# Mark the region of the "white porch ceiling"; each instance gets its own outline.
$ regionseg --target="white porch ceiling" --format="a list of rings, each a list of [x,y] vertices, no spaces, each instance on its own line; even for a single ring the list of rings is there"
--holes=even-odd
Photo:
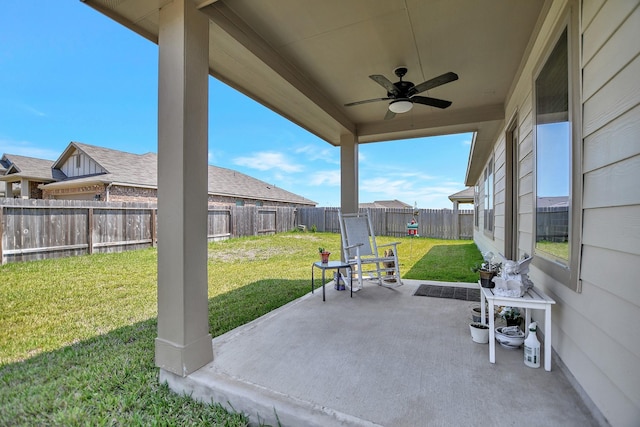
[[[356,133],[360,143],[364,143],[465,132],[476,132],[472,155],[479,165],[468,170],[468,176],[478,176],[488,149],[505,120],[504,105],[523,58],[527,55],[529,41],[536,32],[540,15],[547,11],[549,0],[252,0],[197,0],[196,5],[210,18],[210,74],[301,126],[334,146],[340,145],[340,134]],[[392,70],[400,65],[409,67],[405,79],[417,84],[449,71],[457,73],[460,79],[420,94],[454,102],[445,110],[416,104],[410,112],[397,115],[393,120],[383,120],[388,103],[383,101],[344,108],[348,102],[387,96],[385,90],[367,77],[372,74],[383,74],[393,82],[398,81]],[[82,0],[88,4],[152,41],[157,42],[159,8],[172,0]]]

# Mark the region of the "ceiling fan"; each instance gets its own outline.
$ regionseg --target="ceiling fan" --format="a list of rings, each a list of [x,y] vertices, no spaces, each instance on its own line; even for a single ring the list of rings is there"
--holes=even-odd
[[[399,78],[399,82],[393,83],[382,75],[369,75],[370,78],[387,90],[387,97],[366,100],[348,103],[344,106],[351,106],[380,101],[391,100],[389,104],[388,110],[384,118],[386,120],[394,118],[397,113],[402,113],[410,111],[415,103],[431,106],[443,109],[449,107],[452,103],[451,101],[415,95],[425,91],[456,80],[458,79],[458,74],[451,72],[446,73],[417,85],[411,82],[401,80],[407,73],[407,67],[398,67],[394,69],[395,75]]]

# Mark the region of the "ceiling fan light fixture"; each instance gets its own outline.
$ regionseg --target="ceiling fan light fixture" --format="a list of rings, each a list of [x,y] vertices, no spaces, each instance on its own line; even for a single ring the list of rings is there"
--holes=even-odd
[[[389,110],[393,112],[394,113],[398,114],[407,112],[411,110],[413,106],[413,104],[410,100],[406,99],[399,99],[401,100],[396,100],[391,102],[389,105]]]

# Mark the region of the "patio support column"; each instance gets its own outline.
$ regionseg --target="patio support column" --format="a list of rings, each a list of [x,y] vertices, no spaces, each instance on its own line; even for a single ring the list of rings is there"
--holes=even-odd
[[[158,334],[155,343],[155,364],[163,370],[185,377],[213,360],[212,341],[208,324],[207,248],[208,112],[208,18],[197,10],[192,0],[174,0],[161,8],[159,16],[158,189]]]
[[[21,198],[26,199],[30,198],[29,184],[29,180],[24,178],[22,180],[21,178],[21,183],[20,192]]]
[[[356,136],[352,134],[343,134],[340,138],[340,157],[341,179],[341,209],[343,213],[357,213],[359,204],[358,195],[358,145]]]

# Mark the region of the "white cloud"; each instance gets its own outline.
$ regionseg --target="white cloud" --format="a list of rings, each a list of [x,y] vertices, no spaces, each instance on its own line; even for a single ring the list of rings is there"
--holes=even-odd
[[[238,157],[233,160],[233,164],[263,171],[275,169],[282,172],[299,172],[303,170],[303,167],[299,164],[291,162],[283,153],[273,152],[258,152],[248,156]]]
[[[41,117],[43,117],[47,115],[43,112],[29,105],[23,104],[19,105],[19,107],[25,111],[33,115]]]
[[[56,160],[61,154],[63,150],[49,149],[37,147],[32,143],[28,141],[18,141],[7,139],[0,139],[0,154],[11,154],[44,159],[51,160]]]
[[[318,149],[317,147],[310,145],[305,145],[294,150],[295,154],[299,154],[304,156],[304,160],[309,161],[323,161],[330,164],[334,164],[339,165],[340,161],[340,155],[338,150],[328,146],[324,148]]]
[[[428,185],[424,185],[424,182],[416,180],[400,179],[392,179],[384,177],[376,177],[376,178],[362,180],[360,187],[361,192],[367,194],[361,194],[361,202],[372,202],[378,200],[392,200],[396,199],[412,205],[415,201],[420,208],[434,209],[445,208],[451,208],[452,206],[448,200],[448,196],[465,188],[463,184],[449,181],[441,181]]]
[[[340,170],[326,170],[324,171],[315,171],[310,175],[309,180],[309,184],[313,186],[322,186],[339,187],[341,182],[341,177]]]

